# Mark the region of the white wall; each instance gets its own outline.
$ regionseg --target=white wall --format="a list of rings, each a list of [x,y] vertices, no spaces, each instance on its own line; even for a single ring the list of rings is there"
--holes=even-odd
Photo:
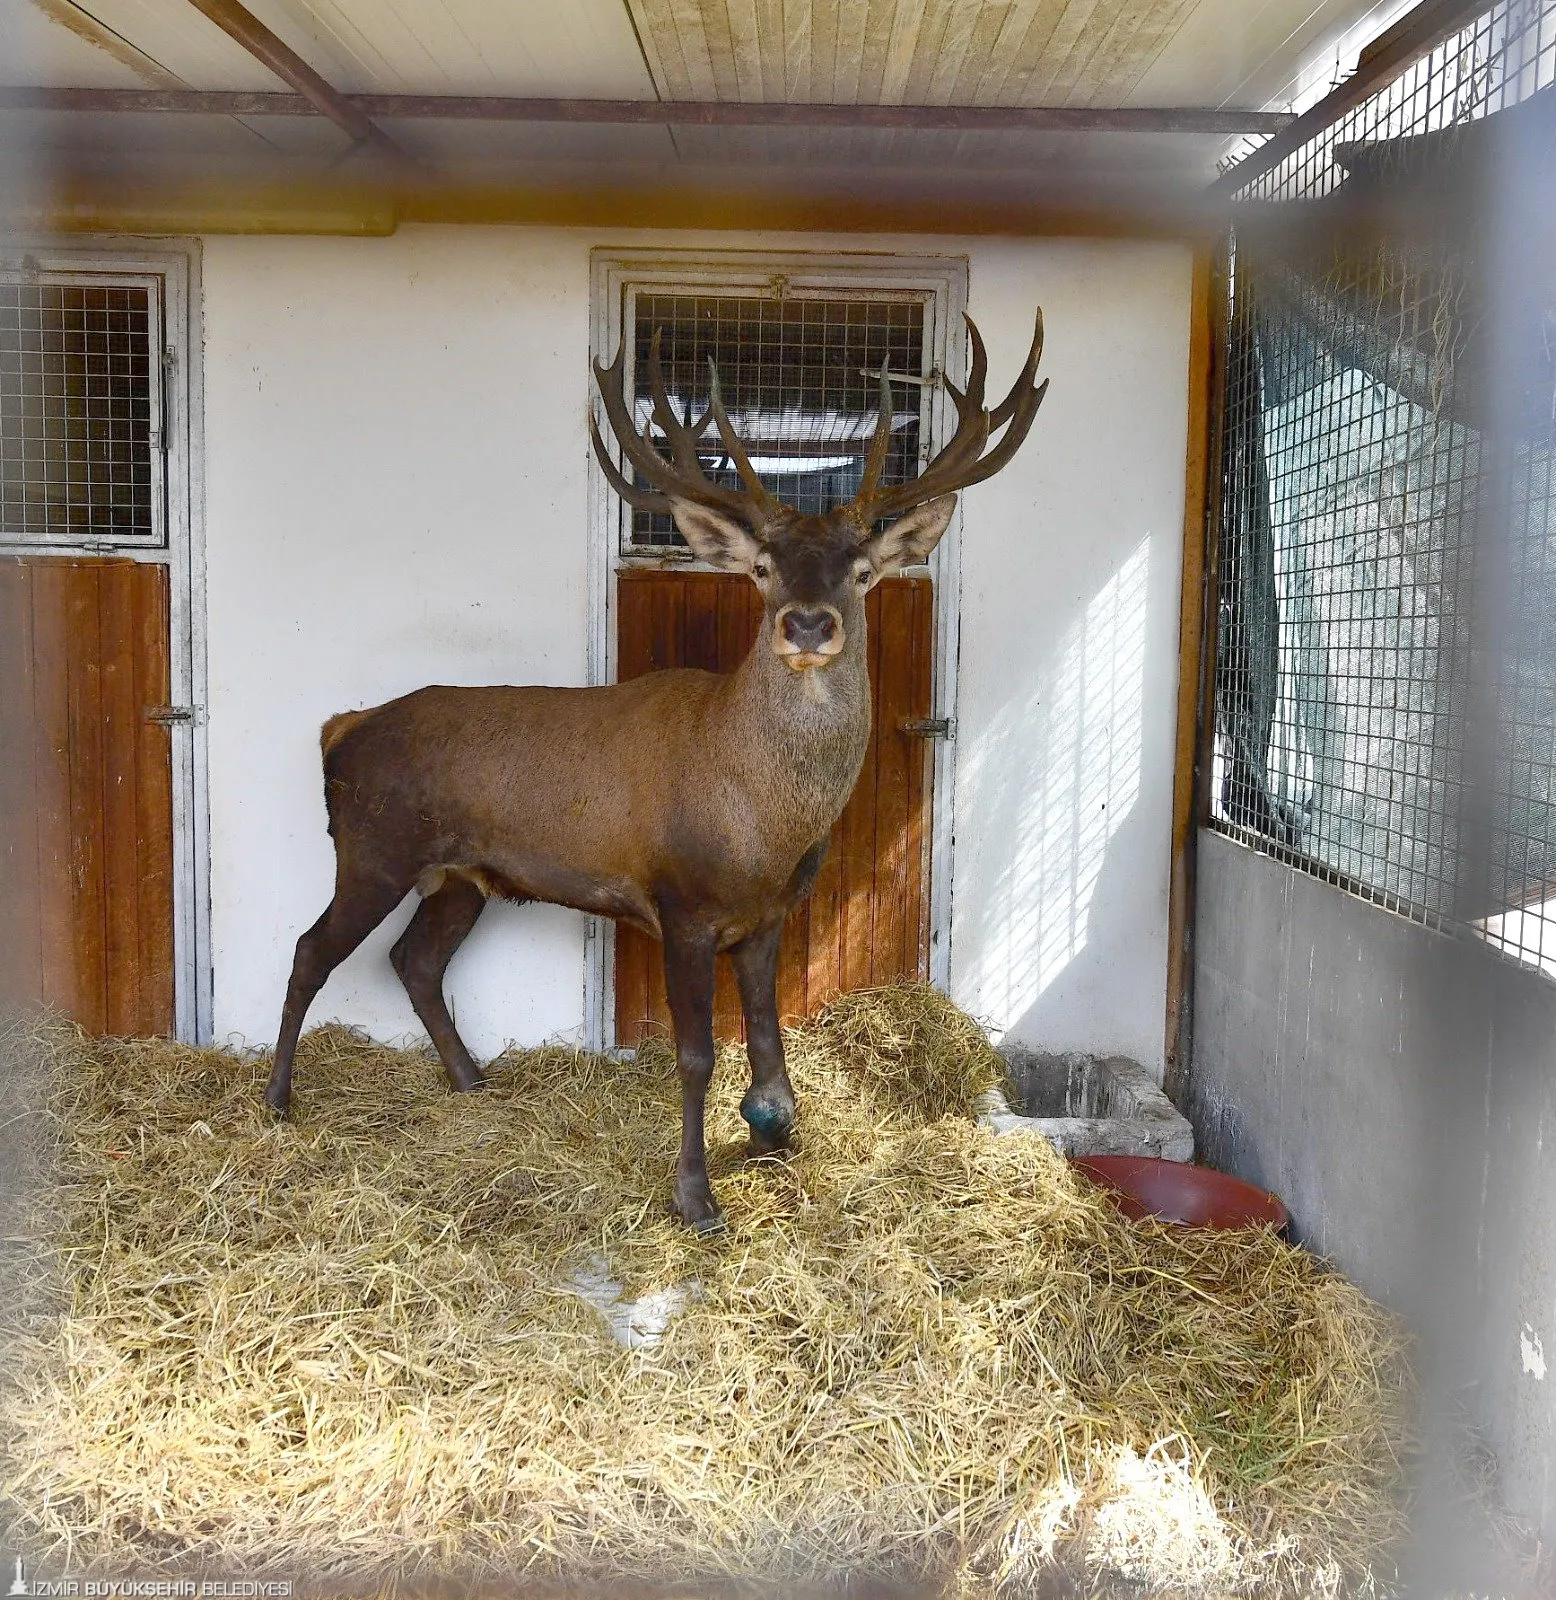
[[[1163,244],[1082,241],[984,243],[971,253],[970,309],[992,347],[1000,332],[990,392],[1000,392],[1026,348],[1022,330],[1036,297],[1046,313],[1043,369],[1052,384],[1029,441],[1008,468],[968,494],[964,505],[952,971],[954,997],[1012,1038],[1036,1047],[1126,1053],[1159,1073],[1163,1064],[1168,886],[1187,409],[1187,371],[1192,261],[1187,249]]]
[[[209,238],[204,259],[210,767],[215,1035],[272,1038],[296,936],[328,902],[332,872],[315,739],[325,716],[433,681],[582,683],[585,679],[589,248],[604,243],[887,250],[968,256],[971,308],[992,350],[991,388],[1009,381],[1026,347],[1033,304],[1045,306],[1051,391],[1030,441],[1007,471],[966,496],[952,958],[955,997],[1028,1043],[1124,1051],[1160,1068],[1189,302],[1189,255],[1182,247],[1126,242],[605,235],[585,230],[416,228],[384,240]],[[476,1053],[580,1030],[583,1011],[583,919],[553,907],[492,907],[450,970],[450,992],[459,1025]],[[417,1030],[385,957],[408,906],[334,975],[311,1016],[347,1018],[386,1038]]]

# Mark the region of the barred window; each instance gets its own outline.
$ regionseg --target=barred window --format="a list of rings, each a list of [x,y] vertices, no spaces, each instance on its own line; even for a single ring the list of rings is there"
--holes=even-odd
[[[160,420],[160,331],[155,289],[151,283],[106,283],[72,275],[44,274],[0,276],[0,540],[42,545],[94,542],[159,545],[163,538]]]
[[[667,391],[678,414],[701,417],[711,393],[710,359],[716,367],[725,408],[766,487],[782,501],[809,515],[850,499],[859,485],[867,447],[879,417],[878,374],[884,361],[893,386],[893,433],[883,483],[901,483],[918,474],[926,380],[925,300],[920,296],[850,297],[794,292],[781,297],[746,294],[685,294],[639,291],[631,297],[634,392],[639,429],[650,422],[652,405],[647,368],[651,342],[657,329]],[[628,549],[646,551],[685,547],[668,514],[625,510]],[[711,426],[698,456],[713,481],[738,488],[738,475]]]

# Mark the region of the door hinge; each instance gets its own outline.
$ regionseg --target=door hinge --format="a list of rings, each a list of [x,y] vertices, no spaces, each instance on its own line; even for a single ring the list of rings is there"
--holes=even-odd
[[[192,725],[200,721],[200,708],[186,705],[165,705],[146,707],[143,718],[148,722],[164,726],[185,725]]]
[[[162,427],[153,433],[153,449],[159,449],[164,456],[168,455],[173,414],[173,397],[176,386],[177,370],[177,353],[171,346],[166,346],[162,353],[163,380],[161,396],[161,417]]]
[[[901,722],[899,729],[903,734],[916,737],[952,740],[955,736],[955,721],[950,718],[932,718]]]

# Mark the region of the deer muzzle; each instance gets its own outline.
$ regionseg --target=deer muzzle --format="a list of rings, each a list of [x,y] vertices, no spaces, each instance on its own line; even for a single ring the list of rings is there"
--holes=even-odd
[[[775,620],[774,650],[787,666],[795,670],[826,666],[843,650],[844,630],[841,614],[831,606],[802,607],[791,604],[780,609]]]

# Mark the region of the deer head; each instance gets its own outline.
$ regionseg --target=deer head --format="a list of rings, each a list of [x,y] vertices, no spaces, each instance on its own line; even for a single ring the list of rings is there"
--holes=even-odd
[[[959,417],[954,435],[917,478],[883,488],[894,409],[884,364],[879,378],[880,408],[858,491],[851,500],[818,515],[804,515],[778,501],[763,485],[724,408],[715,367],[709,406],[700,419],[677,418],[664,383],[656,330],[646,366],[653,409],[640,434],[623,393],[624,343],[611,365],[596,362],[596,375],[608,419],[624,458],[650,485],[640,487],[613,463],[591,413],[590,434],[603,471],[619,495],[637,509],[669,512],[693,553],[717,568],[749,574],[764,597],[766,638],[775,654],[796,672],[824,668],[841,654],[851,633],[862,632],[862,597],[885,573],[926,560],[950,523],[958,491],[989,478],[1013,456],[1030,429],[1048,385],[1032,386],[1044,342],[1040,310],[1028,359],[1007,397],[991,411],[984,406],[987,353],[976,326],[967,318],[973,358],[966,392],[946,380]],[[744,487],[730,489],[706,477],[697,446],[712,424]],[[656,427],[670,448],[667,459],[653,441]],[[991,450],[988,441],[1002,428],[1006,430]]]

